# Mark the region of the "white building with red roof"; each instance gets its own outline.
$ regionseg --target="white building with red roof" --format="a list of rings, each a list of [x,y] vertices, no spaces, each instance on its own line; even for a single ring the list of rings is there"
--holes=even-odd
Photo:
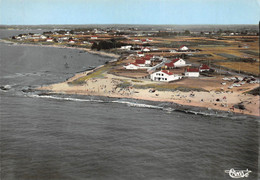
[[[210,70],[209,66],[205,65],[207,64],[202,64],[199,69],[200,73],[201,72],[209,71]]]
[[[53,38],[48,38],[47,37],[46,42],[53,42]]]
[[[144,57],[144,53],[142,52],[137,52],[137,56],[140,57]]]
[[[133,39],[134,42],[140,42],[140,40],[138,39]]]
[[[199,69],[197,68],[188,68],[185,73],[185,76],[188,77],[199,77],[200,73],[199,74]]]
[[[75,44],[75,40],[72,39],[70,40],[69,41],[70,44]]]
[[[146,47],[142,49],[143,52],[147,52],[151,51],[150,48]]]
[[[175,66],[175,68],[178,67],[182,67],[186,66],[186,61],[182,59],[176,58],[178,59],[174,59],[169,63],[165,63],[165,68],[170,69],[174,68]]]
[[[172,72],[165,70],[161,70],[163,71],[155,72],[154,73],[150,75],[151,80],[156,81],[168,82],[181,79],[182,77],[182,76],[175,74],[172,73]]]
[[[98,37],[96,36],[91,36],[91,39],[98,39]]]
[[[180,47],[179,50],[184,51],[188,51],[190,49],[188,47],[183,45],[183,46]]]
[[[136,70],[140,68],[140,66],[138,64],[134,63],[130,63],[125,66],[122,66],[126,69],[133,70]]]

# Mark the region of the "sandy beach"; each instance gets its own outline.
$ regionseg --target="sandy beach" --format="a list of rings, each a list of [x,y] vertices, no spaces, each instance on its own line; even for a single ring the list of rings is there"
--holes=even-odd
[[[252,115],[259,116],[259,96],[255,96],[248,94],[244,94],[240,91],[224,92],[218,92],[210,90],[213,87],[209,87],[208,92],[201,92],[193,91],[189,92],[175,91],[158,91],[152,92],[151,89],[139,89],[133,87],[121,88],[117,86],[124,81],[131,81],[132,84],[144,84],[155,83],[148,80],[140,82],[133,82],[131,78],[127,78],[104,73],[102,78],[92,78],[85,81],[85,84],[81,85],[70,85],[69,83],[76,79],[86,75],[87,74],[92,72],[90,71],[81,73],[77,74],[65,82],[55,84],[47,86],[40,87],[39,90],[46,90],[52,93],[75,94],[85,95],[102,96],[120,98],[130,98],[144,100],[163,102],[170,102],[179,104],[183,105],[201,107],[209,109],[227,111],[236,113]],[[234,105],[238,104],[242,102],[246,109],[242,110],[234,107]],[[258,83],[251,86],[252,89],[258,87]]]

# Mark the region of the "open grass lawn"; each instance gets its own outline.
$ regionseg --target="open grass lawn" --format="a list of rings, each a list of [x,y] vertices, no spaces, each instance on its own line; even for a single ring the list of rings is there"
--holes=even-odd
[[[79,78],[69,83],[71,85],[79,85],[84,84],[86,80],[97,77],[99,77],[104,76],[101,74],[109,70],[111,67],[110,65],[106,65],[98,69],[92,73],[85,76]]]
[[[259,75],[259,62],[250,63],[242,62],[217,62],[216,64],[221,66],[229,68],[234,70],[239,71],[239,70],[242,71],[253,74],[257,76]]]

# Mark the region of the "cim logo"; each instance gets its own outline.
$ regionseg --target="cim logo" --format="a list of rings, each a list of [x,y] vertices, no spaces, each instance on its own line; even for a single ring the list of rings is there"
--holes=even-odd
[[[225,170],[225,173],[228,173],[231,178],[242,178],[250,176],[249,175],[249,173],[253,172],[247,169],[248,170],[236,170],[233,168],[229,170]]]

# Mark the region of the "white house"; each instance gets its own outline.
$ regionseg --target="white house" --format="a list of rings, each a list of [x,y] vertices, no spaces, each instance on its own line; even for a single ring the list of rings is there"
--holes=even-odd
[[[128,46],[121,46],[120,50],[121,49],[126,50],[131,50],[132,46],[130,45],[126,45]]]
[[[186,70],[185,75],[187,77],[199,77],[200,73],[199,75],[199,69],[195,68],[190,68]]]
[[[190,49],[186,46],[181,46],[179,50],[184,51],[188,51]]]
[[[46,42],[53,42],[53,39],[52,38],[48,38],[47,37]]]
[[[177,51],[173,49],[172,49],[168,51],[170,51],[170,53],[176,53]]]
[[[161,70],[163,71],[155,72],[154,73],[150,75],[151,80],[156,81],[160,81],[167,82],[177,80],[182,78],[182,76],[175,74],[172,73],[166,70]]]
[[[150,50],[150,48],[145,47],[145,48],[141,50],[144,52],[149,52]]]
[[[143,52],[137,52],[138,57],[144,57],[144,56]]]
[[[91,36],[91,39],[98,39],[98,37],[96,36]]]
[[[210,70],[210,69],[206,64],[202,64],[199,69],[200,72],[206,72]]]
[[[71,44],[75,44],[75,41],[73,40],[69,40],[70,45]]]
[[[132,41],[136,42],[140,42],[140,40],[139,39],[135,39]]]
[[[138,64],[134,63],[130,63],[125,66],[122,66],[126,69],[134,70],[139,69],[140,66]]]
[[[174,68],[178,67],[182,67],[186,66],[186,61],[185,61],[182,59],[174,59],[169,63],[165,63],[165,67],[170,69],[176,67]]]
[[[40,39],[47,39],[47,37],[43,35],[40,35]]]

